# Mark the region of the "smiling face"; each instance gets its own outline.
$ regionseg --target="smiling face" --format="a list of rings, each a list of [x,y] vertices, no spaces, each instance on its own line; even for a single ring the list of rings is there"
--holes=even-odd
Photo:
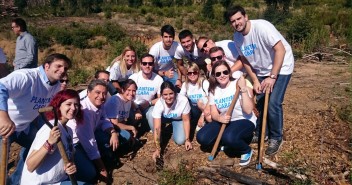
[[[146,57],[142,58],[141,63],[141,69],[143,74],[147,76],[151,75],[152,73],[153,68],[154,64],[153,58],[148,56],[149,57]]]
[[[221,88],[226,87],[229,81],[229,72],[228,68],[224,65],[220,65],[216,67],[215,70],[214,75],[215,73],[215,77]]]
[[[76,98],[72,98],[70,99],[65,100],[67,101],[62,102],[59,109],[60,109],[61,115],[61,120],[67,119],[66,120],[74,119],[77,114],[80,107],[79,100]]]
[[[199,71],[192,69],[188,69],[187,76],[189,81],[194,84],[196,83],[199,77]]]
[[[60,60],[56,59],[50,64],[46,63],[44,66],[44,69],[46,74],[48,78],[51,83],[55,83],[61,79],[66,75],[68,69],[68,65],[64,60]]]
[[[123,57],[125,62],[126,62],[126,66],[130,67],[131,66],[136,62],[136,55],[134,51],[127,51],[124,55]]]
[[[180,40],[182,47],[188,51],[191,52],[194,50],[194,45],[193,38],[190,36],[188,36]]]
[[[88,91],[87,97],[88,97],[90,101],[94,106],[98,107],[98,108],[102,106],[106,99],[107,92],[107,88],[105,86],[101,85],[97,85],[90,91]]]
[[[207,54],[209,54],[209,50],[216,45],[215,44],[211,39],[203,39],[198,41],[198,45],[197,46],[200,52]]]
[[[175,95],[174,91],[173,91],[169,88],[165,88],[162,93],[162,97],[165,101],[165,103],[169,106],[171,106],[175,100]]]
[[[242,13],[241,12],[237,12],[237,13],[233,15],[230,17],[230,21],[232,26],[237,32],[242,32],[240,33],[247,32],[246,27],[247,29],[247,26],[248,16],[246,15],[242,15]]]
[[[224,60],[224,55],[222,51],[220,50],[217,51],[210,54],[211,63],[212,65],[216,62],[222,60]]]
[[[131,84],[126,90],[122,90],[122,95],[124,99],[130,101],[134,99],[135,97],[137,88],[136,88],[135,84]]]

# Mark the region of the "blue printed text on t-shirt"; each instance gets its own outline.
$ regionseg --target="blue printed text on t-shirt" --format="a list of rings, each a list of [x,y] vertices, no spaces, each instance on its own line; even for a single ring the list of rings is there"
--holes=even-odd
[[[199,99],[202,98],[202,94],[191,94],[193,95],[188,95],[188,97],[191,101],[191,102],[196,104]]]
[[[256,44],[253,43],[245,46],[241,46],[241,48],[240,48],[242,53],[243,53],[244,56],[249,56],[254,54],[254,50],[258,48],[257,47]]]
[[[175,56],[161,56],[159,62],[159,64],[165,64],[170,62],[170,60],[171,62],[174,57]]]
[[[148,95],[152,92],[154,92],[155,88],[156,87],[138,87],[137,94],[138,95]]]
[[[217,108],[220,109],[228,108],[230,106],[231,102],[234,97],[234,95],[231,95],[231,96],[219,99],[215,99],[214,101],[216,105]]]
[[[30,102],[30,103],[34,103],[35,105],[33,106],[33,110],[34,110],[44,107],[50,102],[51,98],[39,98],[41,97],[32,96],[32,98]]]
[[[167,113],[169,114],[164,114],[164,117],[167,118],[173,118],[177,117],[177,114],[175,113]]]

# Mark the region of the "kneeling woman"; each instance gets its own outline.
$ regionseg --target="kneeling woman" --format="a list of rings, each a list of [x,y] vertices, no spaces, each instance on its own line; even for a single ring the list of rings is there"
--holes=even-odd
[[[231,70],[226,61],[218,61],[213,65],[211,75],[209,91],[210,93],[209,100],[211,115],[213,122],[204,126],[197,134],[197,141],[203,146],[211,146],[214,144],[222,124],[227,124],[221,139],[221,144],[241,154],[240,166],[241,164],[243,166],[249,164],[253,152],[249,145],[252,139],[256,121],[256,117],[253,112],[254,105],[253,100],[253,93],[247,88],[245,79],[241,76],[238,80],[234,80],[230,75]],[[227,117],[225,114],[227,111],[236,91],[240,91],[239,97],[236,101],[236,103],[231,115]],[[239,89],[236,89],[236,83],[238,83]]]
[[[67,121],[71,119],[76,119],[77,122],[82,122],[83,116],[80,107],[81,107],[78,94],[75,90],[64,90],[57,93],[48,106],[52,106],[57,109],[59,118],[58,126],[54,126],[51,130],[47,125],[43,125],[37,133],[35,138],[32,144],[22,173],[21,184],[34,184],[32,185],[41,184],[64,184],[66,180],[69,183],[68,175],[74,174],[76,171],[76,167],[74,163],[69,163],[65,165],[56,145],[60,137],[65,149],[68,158],[72,160],[73,155],[72,130],[66,126]],[[54,114],[51,112],[46,114],[48,119],[53,125],[54,121]],[[83,182],[79,182],[79,184],[83,184]]]
[[[153,158],[156,162],[156,158],[160,158],[160,146],[161,132],[162,124],[169,123],[171,122],[173,129],[173,140],[179,145],[185,144],[185,149],[188,150],[192,149],[192,145],[189,138],[190,134],[190,110],[191,110],[188,99],[184,96],[177,93],[175,86],[169,81],[166,81],[162,83],[160,90],[161,97],[156,103],[152,113],[153,119],[153,123],[148,122],[150,127],[154,134],[154,141],[156,145],[156,149],[153,154]]]

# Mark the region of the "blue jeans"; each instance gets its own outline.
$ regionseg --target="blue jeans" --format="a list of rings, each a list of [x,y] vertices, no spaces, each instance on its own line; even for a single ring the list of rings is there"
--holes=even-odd
[[[246,119],[231,121],[226,127],[222,136],[221,141],[222,145],[226,146],[230,148],[239,153],[243,154],[247,153],[251,151],[251,149],[249,145],[251,141],[253,136],[253,132],[255,128],[254,124],[250,121]],[[213,122],[204,125],[197,133],[196,138],[199,144],[206,147],[214,145],[215,142],[221,128],[221,124],[218,122],[213,121]]]
[[[175,70],[174,72],[174,74],[173,78],[169,78],[165,76],[162,77],[164,81],[168,81],[172,83],[174,85],[175,85],[178,78],[178,74]]]
[[[60,185],[72,185],[71,181],[68,179],[66,180],[61,182]],[[80,185],[93,185],[93,184],[85,182],[79,181],[77,181],[77,184]]]
[[[273,90],[270,94],[269,102],[268,107],[267,125],[268,135],[269,139],[282,140],[283,134],[283,110],[282,105],[287,86],[290,80],[291,76],[291,74],[289,75],[278,75]],[[262,93],[257,95],[257,107],[258,109],[261,113],[258,119],[257,120],[257,125],[258,125],[255,133],[259,135],[261,128],[262,118],[262,114],[264,111],[264,107],[265,93]],[[261,83],[266,77],[258,77],[258,79]]]
[[[183,123],[183,121],[181,120],[173,120],[175,119],[166,118],[162,117],[161,120],[162,128],[165,127],[165,123],[171,123],[173,128],[173,138],[174,142],[178,145],[182,145],[185,143],[186,139]],[[154,126],[153,121],[148,121],[150,128],[153,131]]]
[[[202,114],[202,112],[198,107],[197,105],[193,105],[190,101],[191,111],[191,119],[197,123],[198,119],[199,119],[201,114]]]

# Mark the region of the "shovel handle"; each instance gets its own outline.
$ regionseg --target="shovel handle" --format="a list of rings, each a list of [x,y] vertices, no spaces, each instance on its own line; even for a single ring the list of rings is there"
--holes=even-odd
[[[214,160],[215,155],[220,142],[224,131],[226,127],[226,124],[222,124],[221,128],[220,129],[219,133],[216,140],[211,152],[210,156],[208,156],[208,160],[210,161]],[[236,91],[234,96],[228,109],[226,113],[226,115],[231,115],[236,103],[239,96],[239,92],[240,92],[238,84],[238,81],[236,84]]]
[[[1,153],[1,158],[0,175],[0,184],[2,185],[6,185],[7,171],[7,167],[8,151],[8,142],[7,138],[2,138]]]

